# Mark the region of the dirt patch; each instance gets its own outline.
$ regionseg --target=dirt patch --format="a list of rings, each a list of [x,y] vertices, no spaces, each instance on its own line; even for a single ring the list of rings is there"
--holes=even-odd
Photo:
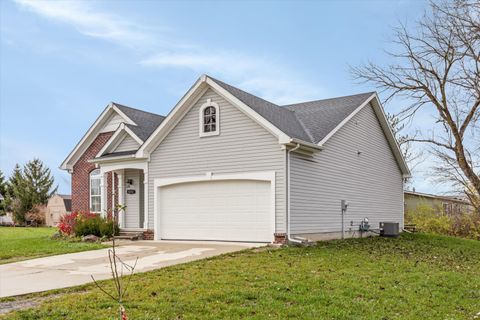
[[[9,299],[6,301],[0,301],[0,315],[9,313],[9,312],[27,309],[35,307],[39,305],[43,302],[57,297],[62,294],[55,294],[44,297],[23,298],[21,297]]]

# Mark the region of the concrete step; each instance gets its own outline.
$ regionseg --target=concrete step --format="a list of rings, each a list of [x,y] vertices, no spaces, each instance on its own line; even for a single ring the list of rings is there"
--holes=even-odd
[[[143,238],[143,232],[125,230],[121,230],[118,236],[115,236],[115,239],[134,240],[138,240]]]

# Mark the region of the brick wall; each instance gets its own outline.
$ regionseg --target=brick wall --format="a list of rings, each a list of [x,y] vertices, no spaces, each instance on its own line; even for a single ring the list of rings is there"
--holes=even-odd
[[[95,169],[95,164],[89,162],[87,161],[93,159],[108,140],[113,134],[113,132],[108,132],[106,133],[100,133],[75,164],[73,167],[72,180],[72,211],[89,211],[89,175],[91,171]],[[109,199],[111,199],[111,187],[108,189],[108,180],[111,178],[107,178],[107,194],[110,193]],[[108,173],[107,177],[111,175]]]

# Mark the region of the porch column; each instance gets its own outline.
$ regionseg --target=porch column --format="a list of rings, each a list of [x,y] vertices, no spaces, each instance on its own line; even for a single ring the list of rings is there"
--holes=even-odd
[[[117,172],[118,182],[118,198],[119,204],[124,205],[124,195],[123,184],[124,186],[123,180],[124,170],[121,170]],[[125,214],[124,210],[120,210],[118,213],[119,223],[120,228],[124,228],[125,226]]]
[[[105,190],[106,186],[104,177],[105,173],[101,171],[100,181],[101,205],[101,215],[104,216],[105,216],[106,201],[107,201],[106,197],[106,193]]]
[[[144,170],[144,193],[143,191],[144,199],[144,221],[143,228],[145,229],[149,229],[149,216],[148,197],[149,193],[148,184],[148,168],[147,166]]]

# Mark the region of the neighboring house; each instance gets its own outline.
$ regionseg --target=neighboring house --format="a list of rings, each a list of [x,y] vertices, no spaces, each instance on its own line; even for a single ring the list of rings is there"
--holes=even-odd
[[[48,200],[45,217],[45,222],[46,226],[50,226],[52,227],[57,226],[62,216],[72,211],[72,203],[71,196],[67,195],[55,194]]]
[[[13,214],[10,212],[6,212],[2,215],[0,215],[0,225],[13,225]],[[0,203],[4,202],[5,201],[5,197],[0,193]]]
[[[89,210],[100,213],[111,212],[117,202],[127,206],[119,215],[120,228],[143,231],[146,238],[165,239],[282,242],[287,239],[339,237],[341,229],[341,199],[349,203],[345,218],[345,228],[356,232],[361,221],[367,216],[373,228],[378,228],[379,221],[396,221],[403,225],[403,180],[410,175],[378,98],[373,92],[338,98],[281,106],[267,101],[208,76],[201,76],[166,117],[112,103],[108,105],[60,167],[72,173],[72,211]]]
[[[5,212],[5,214],[4,215],[0,215],[0,225],[13,225],[13,213],[9,212]],[[4,201],[5,201],[5,197],[0,193],[0,203]]]
[[[424,207],[428,207],[433,209],[435,213],[444,213],[448,214],[453,215],[461,213],[470,213],[474,210],[470,203],[466,200],[458,197],[452,196],[443,196],[423,193],[412,191],[405,191],[405,212],[414,212]]]

